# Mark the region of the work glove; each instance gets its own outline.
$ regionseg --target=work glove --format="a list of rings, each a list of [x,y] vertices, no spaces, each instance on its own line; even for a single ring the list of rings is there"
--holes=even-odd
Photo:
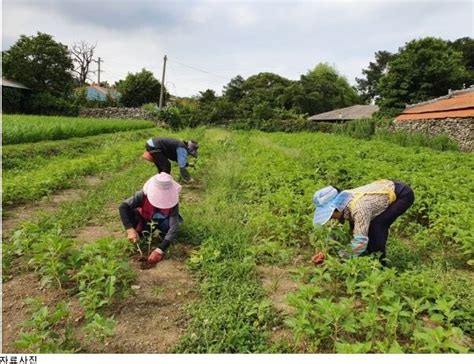
[[[157,248],[156,249],[152,251],[148,258],[148,262],[151,264],[156,264],[160,261],[161,261],[164,255],[164,253],[161,249]]]
[[[324,262],[325,256],[323,252],[318,252],[312,257],[311,261],[316,265],[320,265]]]

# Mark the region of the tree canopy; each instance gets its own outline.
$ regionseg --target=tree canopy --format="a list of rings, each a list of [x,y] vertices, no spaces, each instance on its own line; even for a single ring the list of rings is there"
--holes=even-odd
[[[29,36],[21,35],[17,42],[7,50],[2,52],[2,63],[4,76],[20,82],[34,91],[41,92],[46,92],[53,96],[62,97],[66,97],[72,91],[73,83],[73,75],[72,77],[73,64],[67,46],[55,41],[51,35],[39,32],[34,36]]]
[[[225,86],[224,85],[223,94],[228,100],[233,102],[238,101],[243,97],[243,92],[242,87],[244,80],[243,76],[237,75],[236,77],[232,78],[230,82]]]
[[[375,54],[375,62],[370,62],[368,68],[361,70],[364,77],[360,78],[356,78],[357,88],[363,101],[366,102],[371,102],[378,98],[380,94],[379,89],[379,83],[381,78],[386,74],[388,70],[389,62],[395,59],[396,55],[391,53],[387,51],[377,51]]]
[[[467,87],[473,85],[474,85],[474,39],[469,37],[465,37],[457,39],[453,42],[448,42],[453,48],[462,53],[463,57],[463,63],[467,71],[465,82],[464,82]]]
[[[403,109],[405,105],[420,102],[435,97],[446,95],[449,89],[461,89],[466,76],[466,71],[463,61],[463,54],[455,49],[445,41],[439,38],[427,37],[422,39],[410,41],[400,49],[398,55],[389,64],[388,72],[381,78],[377,88],[381,97],[379,103],[383,109]]]
[[[353,87],[351,87],[345,77],[341,76],[334,68],[324,63],[320,63],[312,70],[301,76],[300,82],[304,91],[303,95],[297,95],[295,102],[300,111],[311,115],[353,105],[359,103],[360,99]]]
[[[118,81],[115,85],[116,89],[122,94],[121,99],[122,104],[127,107],[139,107],[147,103],[158,103],[160,95],[161,84],[154,76],[152,72],[145,69],[143,69],[139,72],[134,74],[129,73],[125,79]],[[167,99],[167,93],[164,89],[164,98]]]

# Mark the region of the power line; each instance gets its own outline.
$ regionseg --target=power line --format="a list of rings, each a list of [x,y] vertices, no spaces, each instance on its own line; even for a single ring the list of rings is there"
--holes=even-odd
[[[230,78],[226,77],[201,69],[191,66],[185,64],[177,61],[173,59],[168,58],[168,61],[170,61],[180,65],[194,70],[200,72],[208,74],[227,80]]]

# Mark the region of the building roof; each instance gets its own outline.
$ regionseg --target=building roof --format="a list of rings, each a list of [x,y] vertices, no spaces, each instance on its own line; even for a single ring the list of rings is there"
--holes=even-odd
[[[103,94],[106,95],[111,91],[113,91],[112,89],[108,89],[104,87],[100,86],[96,84],[93,84],[86,87],[91,88],[92,88],[98,91],[98,92]]]
[[[5,87],[17,88],[21,89],[25,89],[29,90],[30,89],[19,82],[6,79],[2,77],[2,86]]]
[[[379,107],[375,105],[354,105],[352,106],[335,110],[315,115],[308,118],[308,120],[317,121],[329,121],[348,120],[370,118],[373,113],[379,110]]]
[[[409,105],[394,121],[414,120],[433,119],[456,118],[474,117],[474,88],[472,88],[452,92],[445,96],[414,105]]]

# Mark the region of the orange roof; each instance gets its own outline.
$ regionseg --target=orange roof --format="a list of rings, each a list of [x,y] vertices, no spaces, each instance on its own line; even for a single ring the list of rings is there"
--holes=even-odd
[[[395,119],[396,121],[425,119],[448,118],[457,118],[474,117],[474,91],[464,91],[438,99],[433,100],[430,102],[424,103],[407,108]]]

